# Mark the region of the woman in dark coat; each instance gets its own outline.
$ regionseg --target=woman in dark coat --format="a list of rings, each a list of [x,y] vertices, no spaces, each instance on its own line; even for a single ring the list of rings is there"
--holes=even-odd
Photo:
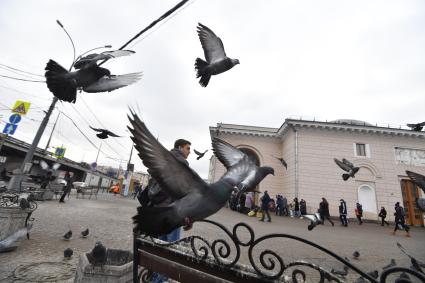
[[[300,209],[301,215],[306,215],[307,213],[306,201],[303,199],[301,199],[300,204]]]
[[[405,223],[405,217],[404,208],[400,206],[400,204],[398,201],[395,205],[395,214],[394,212],[395,218],[395,227],[393,233],[394,236],[396,232],[399,229],[404,229],[406,232],[406,237],[410,237],[409,231],[410,229]]]
[[[329,206],[329,204],[325,198],[323,197],[319,207],[320,214],[322,222],[321,221],[322,226],[324,224],[324,220],[327,219],[334,227],[334,222],[330,219]]]
[[[387,226],[390,224],[386,221],[385,222],[386,215],[387,217],[387,212],[385,208],[383,207],[382,206],[378,216],[381,218],[381,226],[384,226],[384,223],[388,225]]]

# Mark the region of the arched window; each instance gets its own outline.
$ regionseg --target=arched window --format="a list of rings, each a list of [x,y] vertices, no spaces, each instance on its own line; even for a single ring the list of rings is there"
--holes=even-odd
[[[376,201],[375,190],[372,186],[365,184],[364,184],[359,187],[358,192],[358,202],[362,205],[363,209],[363,211],[377,214],[377,206]]]

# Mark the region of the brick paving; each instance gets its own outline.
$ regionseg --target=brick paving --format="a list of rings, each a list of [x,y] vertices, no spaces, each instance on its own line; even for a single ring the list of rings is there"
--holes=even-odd
[[[97,240],[101,240],[107,247],[130,250],[132,246],[132,228],[131,217],[135,212],[137,201],[129,198],[103,193],[99,193],[98,199],[76,199],[74,194],[63,205],[56,201],[39,202],[39,208],[32,214],[35,218],[34,226],[31,232],[30,240],[23,239],[18,249],[12,252],[0,254],[0,282],[32,282],[14,277],[14,270],[18,267],[31,273],[31,268],[24,268],[27,264],[64,263],[55,265],[55,271],[60,279],[55,281],[55,276],[49,275],[49,282],[73,282],[73,278],[63,279],[65,275],[75,270],[80,254],[90,251]],[[342,227],[337,224],[333,228],[328,224],[317,227],[312,231],[307,231],[308,221],[286,217],[274,217],[270,223],[259,222],[256,218],[246,216],[224,208],[209,219],[220,222],[231,230],[236,223],[244,221],[254,229],[256,238],[266,234],[277,233],[285,233],[302,237],[332,250],[343,257],[351,258],[352,251],[357,250],[361,253],[360,260],[351,260],[357,266],[368,271],[381,267],[389,263],[390,258],[394,258],[400,265],[409,266],[408,258],[400,252],[395,243],[399,242],[408,250],[421,261],[425,262],[425,229],[421,227],[412,227],[411,232],[412,238],[406,238],[401,231],[395,236],[391,235],[392,227],[383,227],[374,223],[366,223],[360,226],[351,222],[348,228]],[[299,259],[320,263],[324,267],[329,268],[333,267],[341,269],[342,265],[337,263],[328,256],[317,250],[291,240],[283,239],[274,239],[265,242],[258,246],[276,251],[284,259],[285,263]],[[183,233],[183,235],[197,234],[209,239],[225,238],[224,234],[217,228],[209,224],[201,223],[196,223],[192,230]],[[75,251],[71,260],[63,260],[63,250],[69,247]],[[74,234],[70,241],[63,241],[61,236],[71,228]],[[88,227],[91,234],[86,238],[81,238],[78,233]],[[241,262],[249,263],[246,250],[242,250]],[[247,239],[247,233],[241,229],[240,234],[242,238]]]

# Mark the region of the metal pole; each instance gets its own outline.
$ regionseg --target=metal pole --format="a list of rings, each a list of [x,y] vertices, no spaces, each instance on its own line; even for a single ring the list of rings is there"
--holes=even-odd
[[[97,163],[100,151],[102,144],[102,143],[101,141],[98,151],[97,156],[95,162],[97,166]]]
[[[53,134],[61,112],[59,112],[55,122],[52,130],[47,143],[45,149],[46,152],[50,144],[51,139]]]
[[[0,139],[1,137],[0,146],[0,153],[2,148],[2,147],[4,144],[8,136],[7,134],[1,134]]]

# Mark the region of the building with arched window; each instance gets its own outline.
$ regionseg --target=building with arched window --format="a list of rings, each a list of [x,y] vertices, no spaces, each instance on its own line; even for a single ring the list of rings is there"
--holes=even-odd
[[[418,187],[408,179],[405,171],[408,170],[425,175],[425,132],[417,132],[400,128],[380,127],[361,121],[351,120],[339,120],[328,122],[286,119],[280,128],[274,128],[226,124],[221,123],[209,128],[211,137],[218,137],[230,143],[248,154],[261,166],[272,166],[275,170],[275,176],[269,175],[259,185],[259,191],[268,190],[273,199],[277,194],[285,195],[290,202],[295,196],[306,201],[309,214],[317,210],[322,197],[329,201],[331,215],[337,216],[339,201],[342,197],[347,203],[349,217],[354,218],[354,209],[357,201],[363,205],[365,219],[376,219],[382,205],[387,209],[389,218],[393,221],[394,204],[398,201],[405,206],[408,224],[420,226],[424,224],[423,214],[415,204],[415,197],[425,197]],[[333,158],[346,158],[360,168],[356,176],[345,181],[341,178],[344,171],[335,164]],[[216,181],[225,173],[225,167],[213,156],[210,161],[209,181]],[[286,169],[275,157],[283,157],[287,164]]]

